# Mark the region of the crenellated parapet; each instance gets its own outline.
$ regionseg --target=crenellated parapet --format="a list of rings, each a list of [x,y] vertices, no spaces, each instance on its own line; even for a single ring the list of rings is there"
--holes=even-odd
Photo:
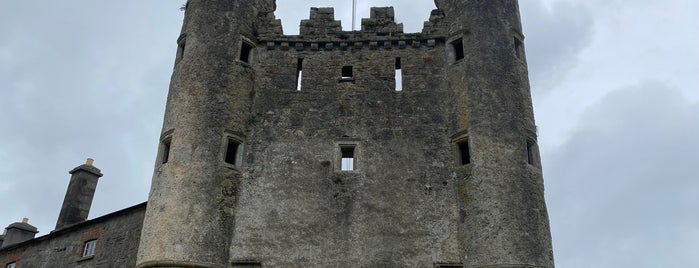
[[[399,33],[403,33],[403,23],[395,23],[395,16],[393,7],[372,7],[370,11],[370,18],[366,18],[362,19],[362,31],[366,33],[374,33],[378,35],[389,35]]]
[[[423,27],[422,34],[436,34],[443,33],[447,25],[448,25],[445,19],[445,14],[443,10],[439,9],[435,9],[431,11],[429,20],[425,22]]]
[[[342,28],[341,21],[335,20],[334,13],[334,8],[330,8],[326,7],[322,8],[313,7],[310,11],[310,18],[307,20],[302,20],[300,26],[300,34],[303,36],[322,36],[330,34],[335,34],[341,32]]]

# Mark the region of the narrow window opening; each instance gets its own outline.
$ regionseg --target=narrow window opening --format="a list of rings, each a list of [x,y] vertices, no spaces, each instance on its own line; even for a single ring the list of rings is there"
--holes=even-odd
[[[395,63],[395,81],[396,85],[395,90],[398,91],[402,91],[403,89],[403,80],[401,64],[401,58],[399,57],[397,57]]]
[[[463,46],[463,41],[461,38],[451,42],[451,43],[454,53],[455,61],[458,61],[464,58],[465,56]]]
[[[438,264],[434,266],[437,268],[463,268],[464,266],[460,264]]]
[[[260,268],[262,267],[261,263],[257,262],[235,262],[232,267],[235,268]]]
[[[185,40],[183,40],[179,42],[177,51],[176,60],[178,62],[183,58],[185,49],[185,44],[186,44]]]
[[[354,154],[355,147],[351,145],[342,145],[341,148],[341,170],[344,171],[350,171],[354,170],[355,157]]]
[[[515,47],[515,51],[517,58],[522,59],[520,60],[524,59],[524,54],[523,43],[519,39],[515,37],[514,40]]]
[[[460,164],[462,165],[466,165],[471,163],[471,158],[469,144],[468,138],[457,143],[459,151],[460,160]]]
[[[296,79],[297,83],[296,88],[297,91],[301,91],[302,87],[302,74],[303,66],[302,68],[303,59],[299,58],[297,62],[297,74]]]
[[[530,140],[527,140],[527,146],[526,144],[527,154],[527,160],[528,164],[533,165],[535,165],[535,161],[536,157],[535,153],[536,147],[535,149],[536,146],[534,142]]]
[[[353,67],[351,66],[345,66],[343,67],[342,68],[342,72],[341,74],[343,79],[349,79],[353,77]]]
[[[15,268],[16,266],[16,262],[12,262],[8,264],[7,264],[6,268]]]
[[[253,47],[252,45],[244,41],[243,40],[242,44],[240,56],[240,60],[247,63],[250,63],[250,60]]]
[[[232,139],[228,139],[228,142],[225,157],[225,162],[229,164],[236,165],[238,151],[240,144],[238,141]]]
[[[168,138],[162,142],[162,163],[164,164],[168,162],[170,153],[171,145],[171,139]]]
[[[83,257],[90,257],[95,255],[96,244],[97,240],[89,240],[84,243],[83,250]]]

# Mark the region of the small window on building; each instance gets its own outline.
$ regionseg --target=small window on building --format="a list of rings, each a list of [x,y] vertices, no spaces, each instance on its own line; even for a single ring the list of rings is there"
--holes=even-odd
[[[171,148],[171,138],[166,138],[162,143],[162,163],[164,164],[168,162]]]
[[[226,152],[225,157],[225,162],[232,165],[237,165],[238,163],[237,161],[239,148],[240,146],[240,142],[234,139],[229,138],[228,140]]]
[[[301,58],[299,58],[297,62],[297,74],[296,79],[297,77],[297,86],[296,90],[299,91],[301,91],[302,87],[302,79],[303,63],[303,59]]]
[[[536,164],[537,152],[536,143],[531,140],[527,140],[526,148],[527,152],[527,163],[530,165],[534,165]]]
[[[12,263],[8,263],[6,266],[6,268],[15,268],[16,266],[16,262],[10,262]]]
[[[262,264],[258,262],[234,262],[232,266],[234,268],[261,268],[262,266]]]
[[[344,171],[350,171],[355,170],[355,145],[340,145],[341,153],[341,170]]]
[[[187,40],[183,39],[178,43],[178,46],[176,58],[176,62],[178,62],[183,58],[185,49],[186,41]]]
[[[463,45],[463,39],[460,38],[450,43],[454,52],[454,60],[457,61],[458,61],[464,58],[465,57]]]
[[[514,39],[515,51],[517,58],[519,58],[521,60],[525,59],[524,58],[524,51],[523,44],[521,40],[515,37]]]
[[[242,42],[242,43],[240,55],[240,60],[246,63],[250,63],[251,59],[252,49],[253,49],[253,45],[245,41]]]
[[[90,257],[95,255],[96,244],[97,240],[88,240],[90,241],[86,241],[83,246],[83,257]]]
[[[348,79],[353,77],[353,67],[351,66],[346,66],[342,67],[341,77],[344,79]]]
[[[436,266],[434,267],[438,268],[462,268],[465,267],[461,264],[447,264],[442,263],[434,265]]]
[[[458,142],[457,143],[459,154],[459,163],[462,165],[466,165],[471,163],[471,158],[469,144],[469,140],[467,139],[463,139]]]
[[[395,63],[395,81],[396,85],[395,90],[398,91],[402,91],[403,89],[402,80],[403,80],[401,64],[401,58],[399,57],[397,57]]]

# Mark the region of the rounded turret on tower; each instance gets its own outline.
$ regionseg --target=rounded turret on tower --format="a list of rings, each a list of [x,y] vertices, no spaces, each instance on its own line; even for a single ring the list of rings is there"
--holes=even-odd
[[[454,89],[458,100],[454,113],[457,118],[453,139],[460,149],[462,157],[469,157],[465,178],[458,186],[460,212],[462,216],[460,227],[460,237],[465,267],[553,267],[553,260],[548,219],[544,198],[542,173],[536,142],[536,131],[531,100],[518,4],[517,0],[435,0],[436,5],[445,15],[449,58],[447,72],[449,87]]]
[[[268,14],[274,11],[274,1],[189,0],[185,7],[185,18],[181,36],[178,40],[178,51],[169,91],[159,151],[140,243],[137,267],[224,267],[228,261],[229,247],[235,217],[236,195],[245,144],[246,128],[254,95],[254,72],[250,64],[255,58],[254,51],[260,13]]]

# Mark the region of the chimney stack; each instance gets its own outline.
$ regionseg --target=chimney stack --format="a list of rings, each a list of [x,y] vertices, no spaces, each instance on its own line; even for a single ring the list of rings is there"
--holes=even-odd
[[[20,222],[16,222],[11,224],[7,227],[5,229],[3,237],[4,237],[4,241],[0,241],[2,247],[6,247],[11,245],[16,244],[29,240],[33,239],[38,232],[37,228],[27,223],[29,219],[25,218]]]
[[[71,225],[85,221],[88,216],[96,188],[98,179],[103,176],[100,169],[93,166],[94,159],[88,158],[86,163],[75,168],[69,172],[72,176],[67,190],[55,229],[59,229]]]

